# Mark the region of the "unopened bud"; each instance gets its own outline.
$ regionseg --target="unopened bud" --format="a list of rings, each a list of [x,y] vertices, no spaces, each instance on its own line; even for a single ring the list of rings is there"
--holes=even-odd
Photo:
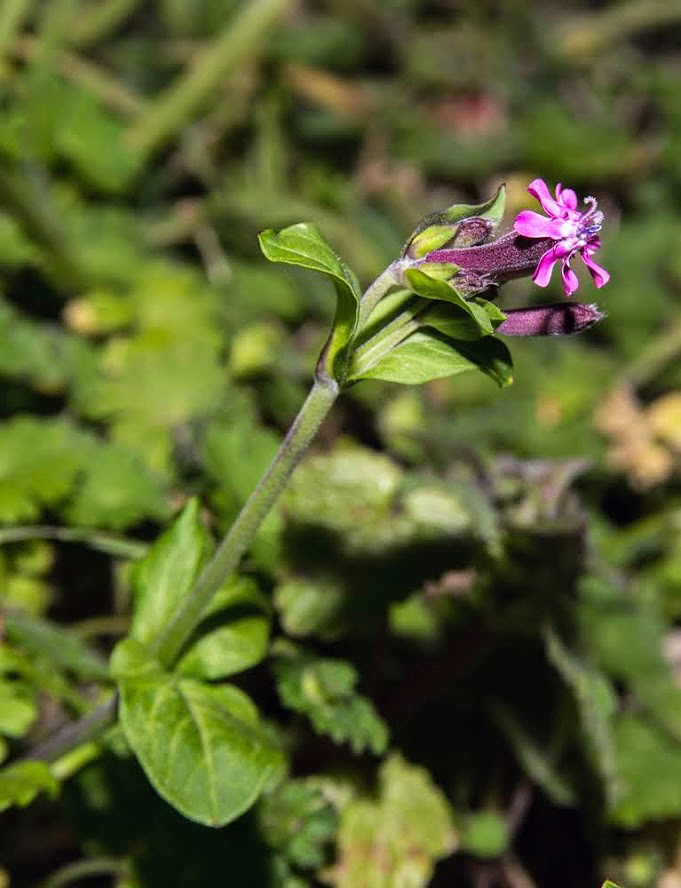
[[[512,336],[558,336],[575,334],[584,330],[603,319],[604,315],[595,304],[585,304],[574,302],[562,302],[506,311],[506,319],[496,328],[496,333]]]
[[[407,241],[401,253],[404,258],[421,259],[434,251],[448,248],[473,246],[483,244],[492,236],[502,217],[505,203],[505,189],[502,184],[491,200],[483,204],[477,205],[456,204],[439,213],[432,214],[424,218]]]

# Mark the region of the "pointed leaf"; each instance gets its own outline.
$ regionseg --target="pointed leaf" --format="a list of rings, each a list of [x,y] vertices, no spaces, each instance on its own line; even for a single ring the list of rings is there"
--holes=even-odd
[[[483,333],[492,333],[494,329],[487,313],[481,305],[466,300],[449,284],[445,281],[434,278],[418,269],[408,269],[405,274],[406,281],[413,290],[425,299],[438,300],[454,304],[472,318],[479,326]]]
[[[262,660],[266,653],[269,640],[269,606],[254,581],[247,578],[237,577],[228,582],[214,597],[186,650],[177,665],[177,670],[184,675],[211,680],[223,678],[249,668]]]
[[[433,379],[451,376],[477,368],[493,379],[501,388],[510,385],[513,379],[511,359],[507,347],[496,338],[487,336],[473,343],[453,340],[426,328],[416,332],[378,361],[375,365],[355,378],[370,378],[409,384],[420,384]]]
[[[356,276],[335,253],[314,225],[307,223],[299,223],[277,232],[270,230],[263,231],[259,236],[262,252],[271,261],[295,265],[322,272],[332,281],[337,295],[336,315],[330,339],[326,349],[327,370],[336,373],[335,360],[355,334],[359,310],[360,291]]]
[[[141,642],[149,642],[158,638],[174,613],[178,604],[189,591],[203,563],[209,548],[209,538],[199,519],[199,505],[197,500],[191,499],[172,526],[159,537],[145,556],[134,565],[132,580],[135,597],[134,612],[130,635]]]
[[[504,215],[506,198],[506,189],[503,183],[490,200],[479,205],[455,204],[441,212],[430,214],[423,219],[408,239],[402,252],[403,256],[408,254],[416,258],[420,258],[437,249],[456,241],[458,223],[465,219],[481,218],[490,223],[489,235],[495,231]]]
[[[433,328],[451,339],[470,341],[479,340],[484,334],[476,320],[456,306],[443,303],[435,303],[419,319],[424,326]]]
[[[165,672],[144,646],[133,640],[125,640],[117,646],[112,657],[111,670],[118,679],[120,699],[120,719],[126,738],[152,784],[162,797],[188,818],[205,825],[221,826],[233,820],[250,807],[264,788],[279,776],[284,765],[281,752],[259,726],[257,710],[249,698],[239,689],[227,684],[211,685]]]

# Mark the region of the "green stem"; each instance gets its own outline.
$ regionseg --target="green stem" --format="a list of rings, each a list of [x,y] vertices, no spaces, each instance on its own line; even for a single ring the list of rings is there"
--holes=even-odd
[[[247,57],[255,54],[268,33],[287,6],[286,0],[249,0],[243,3],[237,16],[197,58],[196,62],[164,93],[152,102],[129,133],[130,145],[145,154],[152,153],[184,126],[187,122],[219,88],[222,81],[242,64]]]
[[[388,266],[385,270],[367,289],[364,293],[361,300],[357,329],[361,331],[381,299],[395,286],[399,285],[401,270],[409,264],[409,260],[397,260]]]
[[[51,762],[60,758],[81,745],[97,739],[106,730],[116,722],[117,696],[114,694],[77,721],[69,723],[45,741],[27,752],[22,758],[26,760],[41,760]]]
[[[98,876],[108,876],[121,877],[125,875],[127,871],[126,861],[108,857],[97,857],[82,860],[67,864],[62,867],[55,873],[42,882],[40,888],[63,888],[76,882]]]
[[[416,311],[412,309],[401,312],[392,322],[380,330],[373,336],[355,350],[349,374],[349,379],[362,374],[375,365],[383,355],[397,346],[409,335],[419,329],[423,325],[422,316],[430,306],[426,303]]]
[[[11,46],[17,34],[30,13],[33,5],[33,0],[4,0],[4,3],[0,4],[0,61]]]
[[[211,560],[203,570],[190,594],[184,599],[164,633],[155,646],[156,653],[162,664],[171,665],[194,630],[210,600],[236,568],[242,556],[251,544],[263,520],[281,494],[290,476],[313,438],[340,392],[334,380],[317,380],[313,386],[270,466],[249,498]]]
[[[118,558],[136,560],[144,555],[150,547],[145,543],[136,541],[105,532],[97,531],[87,528],[70,528],[42,525],[9,527],[0,529],[0,546],[17,542],[40,539],[48,539],[63,542],[71,542],[84,544],[94,549]]]

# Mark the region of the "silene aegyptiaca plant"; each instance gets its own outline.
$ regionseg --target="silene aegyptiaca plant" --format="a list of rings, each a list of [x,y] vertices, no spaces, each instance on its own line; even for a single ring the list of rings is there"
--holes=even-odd
[[[582,331],[603,317],[597,306],[569,300],[505,311],[497,304],[506,280],[530,275],[537,286],[546,287],[558,262],[565,296],[572,297],[579,284],[571,263],[579,256],[599,289],[610,277],[594,260],[603,218],[593,197],[586,197],[581,208],[575,192],[557,185],[554,198],[543,180],[536,178],[527,189],[545,212],[520,211],[508,233],[496,236],[506,203],[503,186],[489,202],[478,206],[456,205],[422,220],[400,254],[362,294],[355,276],[310,223],[260,234],[261,249],[269,260],[323,272],[333,283],[338,298],[334,322],[316,366],[312,388],[275,457],[228,532],[214,551],[193,500],[133,569],[134,611],[129,635],[115,647],[110,664],[117,693],[6,770],[15,781],[31,772],[32,779],[54,780],[55,769],[64,775],[97,753],[107,738],[121,731],[156,790],[189,819],[211,826],[225,825],[250,807],[261,793],[278,782],[286,770],[285,755],[272,728],[262,724],[256,707],[242,690],[224,679],[255,663],[235,656],[227,635],[220,635],[221,615],[234,603],[227,582],[339,394],[365,378],[416,384],[473,370],[482,371],[503,387],[512,381],[512,361],[503,336],[561,336]]]

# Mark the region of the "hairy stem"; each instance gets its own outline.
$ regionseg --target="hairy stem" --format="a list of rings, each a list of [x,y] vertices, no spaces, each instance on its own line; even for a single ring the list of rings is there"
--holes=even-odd
[[[211,599],[236,568],[241,558],[252,542],[263,520],[281,494],[288,480],[340,392],[334,380],[316,380],[309,394],[272,462],[239,514],[212,558],[201,573],[194,587],[182,603],[154,648],[162,664],[171,665],[192,633]]]
[[[50,762],[60,758],[67,753],[79,746],[97,738],[116,722],[116,713],[117,695],[114,694],[79,720],[66,725],[45,741],[27,752],[23,757],[24,760],[42,760]]]

